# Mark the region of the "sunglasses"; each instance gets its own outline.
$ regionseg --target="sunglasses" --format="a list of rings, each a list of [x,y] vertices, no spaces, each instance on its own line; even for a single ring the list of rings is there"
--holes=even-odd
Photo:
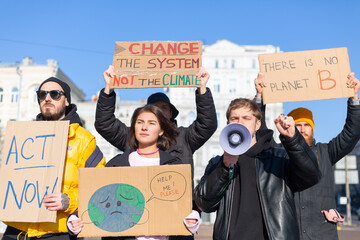
[[[59,90],[54,90],[46,91],[44,90],[40,90],[36,92],[37,94],[38,99],[41,100],[45,100],[46,97],[49,92],[51,98],[54,100],[58,100],[62,97],[60,96],[66,94],[63,91]]]

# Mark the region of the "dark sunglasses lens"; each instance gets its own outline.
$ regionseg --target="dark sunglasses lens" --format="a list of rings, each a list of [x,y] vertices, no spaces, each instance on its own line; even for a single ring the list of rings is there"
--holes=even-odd
[[[58,100],[61,96],[61,92],[60,91],[52,90],[50,92],[50,97],[55,100]]]
[[[47,92],[45,91],[38,91],[37,93],[38,97],[40,100],[44,100],[46,98]]]

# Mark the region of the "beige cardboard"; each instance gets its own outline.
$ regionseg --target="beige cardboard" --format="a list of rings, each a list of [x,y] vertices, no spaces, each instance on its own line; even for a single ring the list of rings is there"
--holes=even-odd
[[[350,72],[350,67],[347,47],[339,48],[293,52],[269,54],[263,54],[259,55],[260,72],[264,73],[267,86],[263,91],[263,100],[265,104],[269,103],[299,101],[316,100],[325,99],[342,98],[354,96],[354,90],[346,87],[347,76]]]
[[[162,235],[191,235],[183,223],[184,218],[191,213],[192,209],[191,168],[187,163],[182,165],[169,165],[145,167],[122,167],[96,168],[85,168],[79,170],[79,216],[85,223],[83,228],[79,236],[84,237],[117,236]],[[129,184],[134,189],[129,192]],[[130,212],[133,218],[128,218]],[[126,205],[130,202],[134,205]],[[137,199],[136,201],[128,199]],[[116,198],[116,191],[118,194]]]
[[[7,124],[0,173],[0,220],[4,221],[21,222],[56,222],[56,211],[50,211],[45,208],[42,203],[43,198],[47,194],[60,192],[62,182],[68,135],[69,121],[35,121],[21,122],[9,121]]]
[[[162,41],[158,42],[154,41],[146,42],[116,42],[113,60],[113,65],[116,72],[116,77],[111,80],[111,88],[138,88],[161,87],[192,87],[200,85],[200,81],[195,76],[202,64],[202,46],[201,41]]]

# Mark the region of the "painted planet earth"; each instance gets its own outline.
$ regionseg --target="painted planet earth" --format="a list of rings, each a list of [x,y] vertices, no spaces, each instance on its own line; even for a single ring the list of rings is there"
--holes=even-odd
[[[119,232],[124,231],[136,225],[140,220],[143,214],[145,206],[145,198],[139,189],[127,184],[111,184],[99,188],[91,197],[88,204],[88,211],[91,221],[98,227],[103,230],[111,232]]]

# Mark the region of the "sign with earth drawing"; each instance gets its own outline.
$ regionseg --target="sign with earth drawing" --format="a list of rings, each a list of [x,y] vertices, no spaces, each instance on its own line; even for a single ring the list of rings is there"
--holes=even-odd
[[[185,226],[183,220],[192,210],[191,166],[185,165],[174,165],[143,167],[120,167],[98,168],[88,168],[80,169],[79,174],[79,216],[84,222],[84,226],[79,236],[84,237],[118,236],[159,235],[192,235]]]

